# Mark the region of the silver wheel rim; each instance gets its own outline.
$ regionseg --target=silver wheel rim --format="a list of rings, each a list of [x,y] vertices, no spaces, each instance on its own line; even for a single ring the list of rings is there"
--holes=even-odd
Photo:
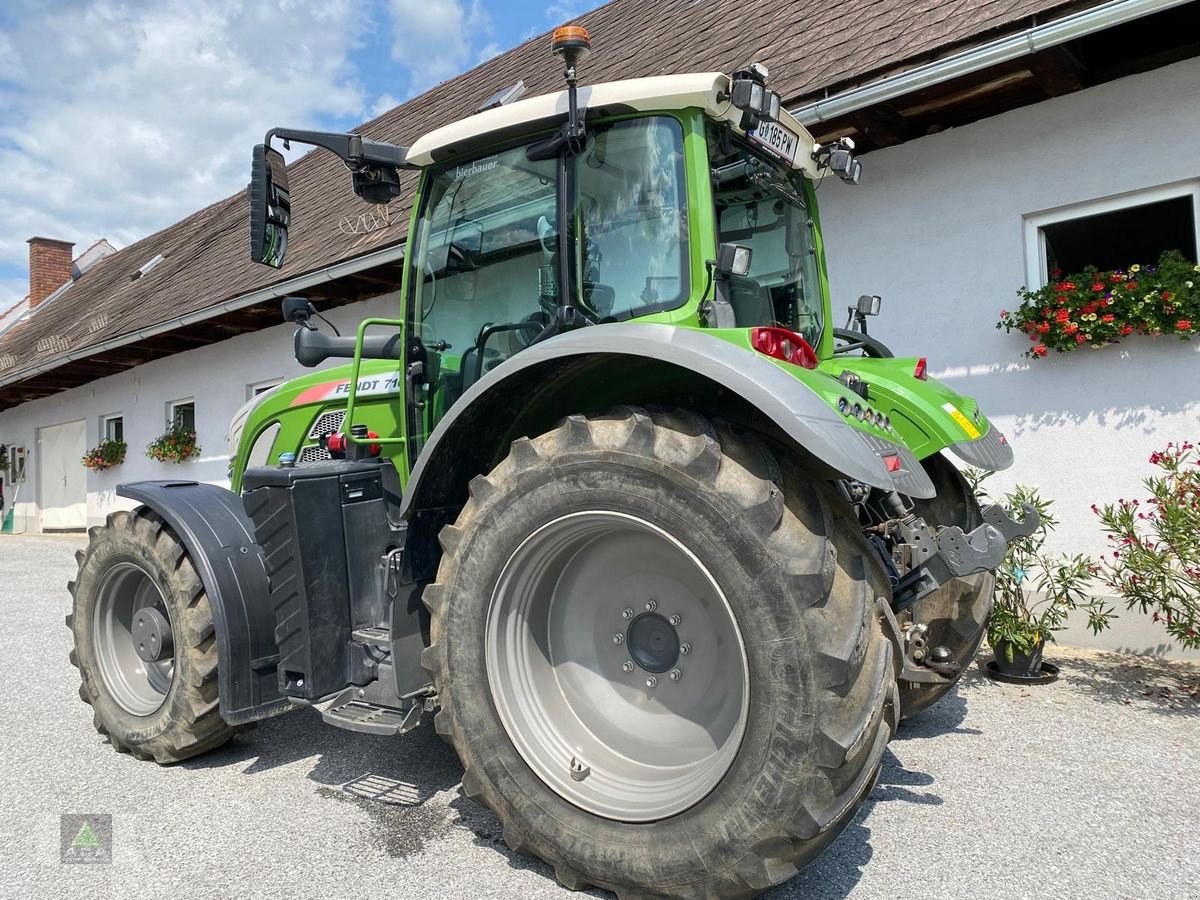
[[[736,756],[745,730],[749,704],[749,678],[744,645],[733,612],[718,584],[700,560],[669,533],[637,517],[610,511],[588,511],[563,516],[541,527],[518,547],[505,565],[490,601],[486,630],[485,660],[492,696],[507,733],[528,766],[563,799],[594,814],[622,821],[651,822],[682,812],[707,796],[725,775]]]
[[[169,628],[171,619],[162,594],[152,577],[143,569],[133,563],[118,563],[106,573],[100,585],[94,612],[95,651],[101,676],[109,692],[121,708],[132,715],[142,717],[151,715],[161,707],[173,682],[175,665],[174,654],[156,661],[146,661],[139,655],[134,633],[134,618],[141,610],[155,610],[164,618]]]

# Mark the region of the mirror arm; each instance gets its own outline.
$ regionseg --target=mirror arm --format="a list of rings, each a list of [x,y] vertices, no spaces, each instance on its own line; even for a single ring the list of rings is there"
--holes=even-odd
[[[359,134],[324,132],[279,128],[273,128],[267,132],[264,142],[270,148],[272,138],[280,138],[286,146],[293,140],[331,151],[354,169],[367,165],[383,165],[401,168],[415,168],[406,162],[408,148],[364,138]]]

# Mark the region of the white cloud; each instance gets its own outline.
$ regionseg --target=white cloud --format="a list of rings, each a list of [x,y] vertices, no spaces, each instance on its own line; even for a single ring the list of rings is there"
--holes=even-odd
[[[559,0],[559,2],[551,2],[545,10],[546,19],[555,25],[564,23],[581,15],[585,12],[601,4],[597,0]]]
[[[480,50],[472,49],[487,41],[493,30],[492,19],[480,0],[465,3],[460,0],[390,0],[392,23],[392,58],[410,70],[412,76],[411,91],[415,94],[451,77],[495,54],[498,47],[485,57],[481,54],[496,45],[488,44]]]
[[[354,0],[215,0],[199,4],[188,0],[81,0],[73,4],[19,3],[7,14],[12,26],[0,35],[0,222],[0,262],[23,267],[27,260],[27,238],[36,234],[76,241],[78,251],[102,235],[121,247],[241,188],[247,179],[250,148],[274,124],[317,127],[323,118],[362,117],[367,105],[350,62],[353,51],[368,23]],[[25,283],[0,279],[0,308],[24,294]]]

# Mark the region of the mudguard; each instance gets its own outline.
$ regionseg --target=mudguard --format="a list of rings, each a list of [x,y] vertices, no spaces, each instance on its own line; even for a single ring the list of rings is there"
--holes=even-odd
[[[161,515],[182,541],[202,582],[211,605],[219,655],[218,684],[221,717],[231,725],[262,719],[293,707],[280,692],[277,674],[278,654],[274,632],[274,614],[268,603],[268,581],[261,549],[255,544],[254,527],[237,495],[217,486],[188,481],[148,481],[118,485],[117,494],[139,502]]]
[[[505,382],[534,367],[573,356],[608,355],[649,358],[691,370],[745,399],[778,425],[793,440],[818,459],[849,478],[887,490],[895,489],[917,498],[932,498],[936,490],[916,458],[904,446],[873,437],[848,425],[830,405],[799,380],[764,357],[698,330],[657,324],[621,323],[584,328],[562,334],[525,349],[481,377],[450,409],[431,434],[417,459],[406,486],[403,504],[405,516],[413,512],[425,473],[436,472],[440,448],[468,438],[474,417],[471,410],[503,394]],[[880,457],[884,453],[900,455],[901,469],[891,474]]]

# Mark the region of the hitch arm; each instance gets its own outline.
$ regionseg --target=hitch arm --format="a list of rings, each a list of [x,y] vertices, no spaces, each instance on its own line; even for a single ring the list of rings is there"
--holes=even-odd
[[[992,504],[983,509],[982,513],[984,521],[998,530],[1009,543],[1017,538],[1031,536],[1040,524],[1040,518],[1035,508],[1030,503],[1024,503],[1022,507],[1023,518],[1019,522],[1009,517],[1006,511],[999,504]]]

